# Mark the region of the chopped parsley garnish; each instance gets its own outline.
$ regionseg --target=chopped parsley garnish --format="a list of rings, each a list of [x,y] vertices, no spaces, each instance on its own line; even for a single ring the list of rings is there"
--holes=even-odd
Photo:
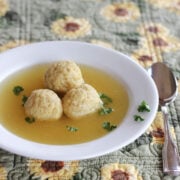
[[[112,108],[108,107],[102,107],[99,111],[100,116],[101,115],[105,115],[109,114],[114,110]]]
[[[101,99],[102,100],[104,105],[108,105],[107,104],[112,102],[112,99],[105,94],[103,93],[99,93],[99,95]]]
[[[112,124],[109,122],[104,122],[102,126],[103,128],[109,131],[115,130],[114,129],[118,126],[114,125],[110,125]]]
[[[13,89],[14,94],[18,96],[24,89],[23,87],[19,86],[15,86]]]
[[[134,115],[134,120],[137,121],[144,121],[144,117],[143,119],[140,115]]]
[[[103,93],[99,93],[99,96],[103,103],[103,107],[97,112],[101,115],[105,115],[110,114],[113,110],[113,108],[109,107],[106,106],[113,101],[112,100],[112,99],[105,94]]]
[[[67,125],[66,127],[68,131],[73,132],[79,131],[78,130],[78,128],[69,126]]]
[[[22,100],[22,104],[24,107],[24,105],[28,98],[26,95],[23,95]]]
[[[25,117],[25,121],[29,123],[34,123],[35,122],[35,118],[33,117]]]
[[[148,104],[144,101],[143,100],[139,106],[138,105],[137,111],[142,113],[145,112],[150,112],[150,108]],[[140,115],[136,114],[135,116],[134,114],[134,120],[137,121],[144,121],[144,118]]]
[[[150,112],[150,108],[148,104],[144,101],[142,101],[140,105],[139,105],[137,110],[139,111],[137,112]]]

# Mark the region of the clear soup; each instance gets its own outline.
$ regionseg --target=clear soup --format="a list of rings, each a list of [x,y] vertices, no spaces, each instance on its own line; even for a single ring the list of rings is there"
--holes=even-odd
[[[98,112],[87,116],[77,120],[72,120],[68,118],[64,115],[60,120],[56,121],[36,121],[33,123],[29,123],[25,121],[26,114],[25,114],[23,105],[22,104],[22,99],[23,95],[29,96],[32,90],[41,88],[45,88],[43,82],[44,73],[49,65],[45,64],[43,65],[38,65],[22,70],[11,75],[4,80],[0,85],[0,123],[7,129],[11,132],[23,138],[36,142],[48,144],[57,144],[62,145],[83,143],[89,141],[99,138],[105,135],[110,132],[105,129],[102,126],[104,122],[109,122],[113,125],[119,126],[123,120],[128,109],[129,103],[128,95],[126,90],[122,83],[117,80],[110,75],[93,67],[81,65],[80,66],[85,82],[93,86],[97,91],[105,94],[112,99],[112,102],[107,106],[113,108],[114,111],[112,113],[105,115],[100,115]],[[21,86],[25,89],[18,97],[13,92],[13,88],[18,85]],[[72,132],[67,130],[66,126],[69,126],[78,128],[77,132]]]

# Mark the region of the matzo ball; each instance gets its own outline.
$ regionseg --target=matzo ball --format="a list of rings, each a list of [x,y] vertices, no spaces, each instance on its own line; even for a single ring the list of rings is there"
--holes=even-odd
[[[82,84],[82,85],[76,88],[74,88],[67,92],[63,98],[62,101],[64,113],[66,116],[72,119],[76,119],[84,116],[95,112],[99,110],[102,106],[103,104],[96,90],[90,85],[86,84]]]
[[[45,86],[50,89],[55,91],[56,92],[61,93],[65,93],[69,90],[76,87],[80,86],[84,82],[81,71],[77,64],[75,62],[71,61],[60,61],[60,62],[53,64],[49,67],[45,74]]]
[[[62,109],[62,105],[61,100],[57,95],[56,93],[51,90],[47,89],[37,89],[39,90],[34,90],[28,98],[24,105],[25,109],[25,112],[27,116],[34,117],[35,119],[42,120],[59,120],[62,115],[63,110]]]

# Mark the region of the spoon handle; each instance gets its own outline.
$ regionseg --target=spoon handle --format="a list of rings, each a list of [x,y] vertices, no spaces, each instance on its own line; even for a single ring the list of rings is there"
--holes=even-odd
[[[163,169],[164,173],[175,176],[180,175],[180,160],[178,151],[177,147],[173,141],[169,131],[169,125],[168,121],[169,117],[168,110],[166,106],[161,106],[161,109],[163,113],[164,123],[164,131],[165,139],[162,153],[163,161]]]

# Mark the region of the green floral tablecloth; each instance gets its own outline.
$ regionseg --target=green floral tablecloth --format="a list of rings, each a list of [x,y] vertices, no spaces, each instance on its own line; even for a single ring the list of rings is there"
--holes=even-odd
[[[163,61],[171,68],[178,79],[180,79],[180,0],[7,0],[0,0],[0,52],[28,43],[50,40],[75,40],[84,41],[120,51],[130,56],[144,67],[148,67],[153,63],[159,61]],[[0,180],[26,180],[49,179],[62,180],[66,179],[83,180],[97,180],[101,179],[108,180],[140,180],[138,179],[148,180],[173,179],[178,180],[180,177],[171,177],[163,174],[162,169],[162,160],[161,156],[164,137],[164,131],[161,111],[157,115],[152,124],[145,133],[134,142],[123,148],[115,152],[96,158],[86,160],[65,162],[59,161],[56,162],[33,159],[13,154],[0,148]],[[171,131],[172,135],[177,140],[177,145],[180,151],[180,95],[178,94],[176,101],[169,106]]]

